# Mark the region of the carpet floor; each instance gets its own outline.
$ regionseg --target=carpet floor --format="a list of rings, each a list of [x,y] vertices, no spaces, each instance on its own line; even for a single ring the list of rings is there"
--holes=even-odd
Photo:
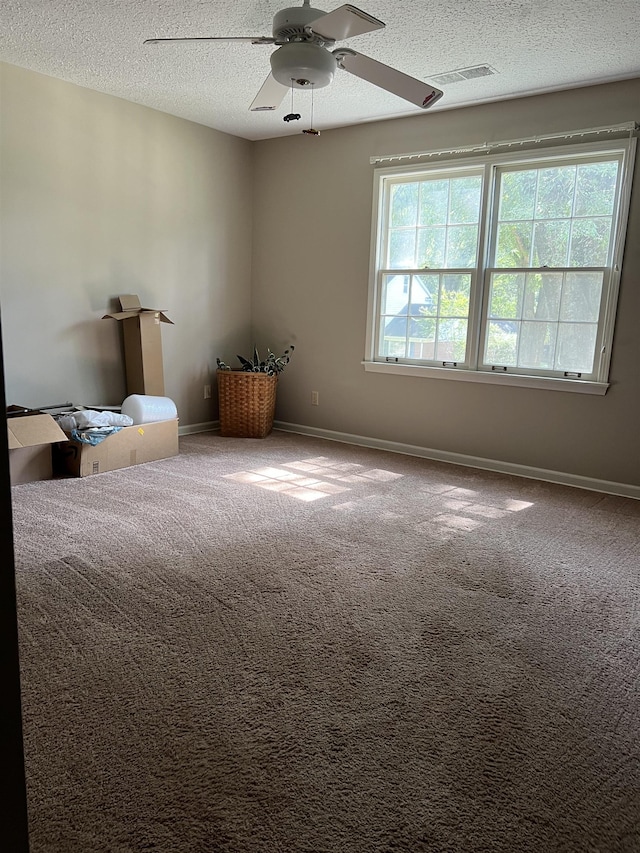
[[[562,853],[637,853],[640,849],[640,502],[275,431],[264,440],[222,438],[214,434],[184,436],[176,458],[91,477],[28,484],[12,489],[31,853]]]

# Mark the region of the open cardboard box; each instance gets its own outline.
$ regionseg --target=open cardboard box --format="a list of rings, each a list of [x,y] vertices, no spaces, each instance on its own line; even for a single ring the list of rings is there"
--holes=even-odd
[[[11,486],[39,480],[52,479],[52,446],[66,439],[65,434],[49,414],[28,414],[7,418],[10,476]]]
[[[110,318],[122,322],[123,331],[127,393],[157,396],[165,396],[161,332],[161,323],[172,323],[163,310],[143,308],[137,295],[128,294],[119,296],[121,311],[104,315],[103,319]]]
[[[57,473],[80,477],[117,470],[139,464],[171,457],[178,454],[178,418],[125,427],[109,436],[95,446],[72,439],[67,434],[63,433],[64,442],[59,443],[55,450],[55,468]]]

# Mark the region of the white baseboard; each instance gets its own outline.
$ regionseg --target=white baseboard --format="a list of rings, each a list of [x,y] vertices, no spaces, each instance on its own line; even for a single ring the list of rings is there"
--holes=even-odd
[[[459,465],[580,488],[603,493],[627,497],[640,500],[640,486],[596,479],[573,474],[450,452],[379,439],[279,421],[274,421],[274,428],[287,432],[302,434],[344,443],[367,447]]]
[[[184,425],[179,425],[178,432],[179,435],[186,435],[204,432],[211,432],[219,429],[219,421],[212,421],[198,424]]]

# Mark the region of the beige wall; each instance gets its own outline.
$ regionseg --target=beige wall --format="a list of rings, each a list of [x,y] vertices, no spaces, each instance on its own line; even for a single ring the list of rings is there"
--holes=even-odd
[[[263,344],[297,343],[295,361],[280,383],[277,416],[282,421],[621,483],[640,485],[640,161],[638,157],[611,373],[611,387],[605,397],[453,381],[365,373],[363,366],[369,267],[373,176],[370,155],[427,150],[640,120],[640,79],[618,83],[335,130],[314,138],[303,134],[256,144],[252,310],[255,338]],[[320,406],[310,406],[312,389],[320,393]]]
[[[0,293],[8,403],[39,406],[68,401],[83,404],[119,404],[126,394],[119,327],[115,321],[101,319],[119,293],[138,293],[144,306],[165,309],[175,326],[163,325],[165,393],[176,402],[182,425],[214,420],[213,402],[203,400],[203,384],[215,382],[215,357],[247,346],[250,297],[252,210],[252,145],[248,142],[150,109],[11,66],[1,65],[2,124],[0,157],[1,221]]]

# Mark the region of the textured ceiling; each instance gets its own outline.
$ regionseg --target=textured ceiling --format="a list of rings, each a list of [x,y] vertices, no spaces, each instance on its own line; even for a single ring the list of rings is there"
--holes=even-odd
[[[3,0],[0,12],[0,60],[157,109],[248,139],[260,139],[298,133],[310,124],[311,92],[294,92],[294,111],[302,115],[301,121],[285,123],[283,117],[292,110],[288,94],[277,112],[249,112],[249,106],[269,72],[269,56],[274,47],[247,43],[198,43],[142,45],[146,38],[178,36],[270,36],[273,14],[289,4],[273,0],[64,0]],[[636,0],[525,0],[406,0],[394,3],[387,0],[355,0],[360,7],[386,23],[386,29],[349,39],[348,46],[424,81],[450,70],[483,64],[491,65],[497,74],[443,85],[444,96],[432,109],[436,111],[464,105],[588,84],[640,76],[640,2]],[[314,93],[314,126],[319,130],[421,112],[404,101],[340,70],[331,85]],[[341,5],[340,0],[312,3],[327,12]]]

